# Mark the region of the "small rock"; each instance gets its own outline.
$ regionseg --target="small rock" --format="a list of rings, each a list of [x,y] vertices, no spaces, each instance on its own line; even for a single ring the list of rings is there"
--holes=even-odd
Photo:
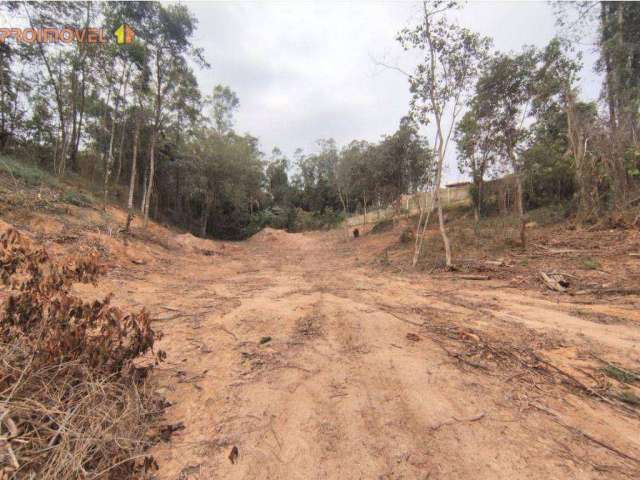
[[[239,455],[239,451],[237,446],[234,446],[231,451],[228,457],[232,464],[235,464]]]

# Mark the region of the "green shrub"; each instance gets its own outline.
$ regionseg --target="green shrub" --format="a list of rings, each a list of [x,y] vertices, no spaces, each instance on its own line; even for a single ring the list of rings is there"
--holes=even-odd
[[[58,181],[48,172],[33,163],[25,161],[19,161],[13,158],[7,157],[0,157],[0,171],[4,171],[15,180],[23,181],[28,186],[37,186],[41,185],[54,186],[58,184]]]
[[[308,212],[301,209],[296,209],[295,228],[288,231],[299,231],[320,230],[334,228],[341,224],[344,219],[343,213],[339,211],[335,211],[331,208],[327,208],[322,212]]]
[[[571,207],[567,204],[558,203],[556,204],[552,204],[547,206],[534,209],[527,212],[527,215],[531,221],[535,222],[541,226],[559,223],[567,219]]]
[[[401,243],[410,243],[414,241],[415,239],[415,235],[412,228],[408,226],[403,229],[403,230],[400,236],[400,239]]]
[[[63,202],[81,207],[85,207],[93,205],[93,200],[87,195],[81,192],[73,190],[67,190],[62,196],[61,200]]]
[[[389,231],[393,229],[393,220],[391,219],[386,219],[378,222],[373,226],[370,232],[372,234],[377,234]]]

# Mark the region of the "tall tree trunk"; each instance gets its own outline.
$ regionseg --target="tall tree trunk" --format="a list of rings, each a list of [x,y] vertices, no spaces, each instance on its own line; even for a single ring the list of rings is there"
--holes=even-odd
[[[602,46],[601,50],[605,66],[605,77],[607,102],[609,113],[609,120],[610,128],[615,131],[617,129],[615,91],[613,66],[611,60],[611,54],[607,46]],[[600,14],[601,30],[601,45],[602,45],[609,40],[610,29],[609,22],[609,16],[608,12],[609,6],[608,2],[600,2],[601,10]]]
[[[115,111],[112,120],[111,132],[108,152],[105,158],[104,188],[103,209],[106,210],[108,199],[109,187],[109,183],[113,161],[113,144],[115,128],[116,122]]]
[[[127,120],[126,112],[125,112],[122,123],[121,131],[121,135],[119,144],[118,155],[118,160],[116,166],[116,173],[114,177],[114,182],[116,185],[119,183],[122,172],[123,162],[123,155],[125,140],[125,136]]]
[[[524,207],[524,198],[522,180],[521,172],[517,171],[515,175],[516,179],[516,200],[517,206],[520,222],[520,241],[523,249],[527,248],[526,247],[526,217]]]
[[[150,147],[149,162],[149,172],[147,185],[145,191],[143,210],[143,226],[146,228],[148,224],[149,216],[149,211],[150,203],[152,192],[155,173],[155,151],[157,139],[156,138],[157,135],[155,131],[153,131]]]
[[[71,148],[70,157],[70,164],[71,170],[75,172],[76,168],[74,154],[74,148],[76,140],[77,130],[77,126],[78,104],[77,100],[78,88],[78,83],[77,72],[74,70],[71,75],[71,118],[72,124],[71,131],[70,144]]]
[[[143,212],[146,204],[147,189],[148,169],[146,168],[143,169],[142,188],[142,193],[141,198],[140,211]]]
[[[366,194],[367,193],[363,194],[363,214],[364,212],[363,219],[363,226],[366,225],[367,221],[367,215],[366,198]]]
[[[451,248],[449,239],[446,230],[442,208],[441,194],[440,190],[442,179],[442,174],[445,152],[444,138],[440,113],[436,110],[435,119],[437,136],[438,152],[438,158],[436,168],[436,175],[434,187],[434,200],[436,203],[438,213],[439,227],[445,251],[445,263],[447,268],[449,269],[453,268]],[[434,105],[436,104],[434,100]]]
[[[162,76],[160,68],[160,60],[161,52],[157,51],[155,56],[156,74],[155,112],[153,130],[150,143],[149,166],[149,174],[148,185],[146,190],[145,201],[143,212],[143,224],[146,229],[149,218],[149,208],[155,173],[155,156],[160,125],[160,120],[162,108]]]
[[[118,156],[118,160],[116,169],[115,182],[116,186],[119,183],[121,175],[122,170],[123,158],[123,152],[125,140],[125,136],[127,120],[127,88],[130,76],[130,70],[131,66],[127,67],[127,72],[123,90],[123,112],[121,130],[121,135],[119,145]]]
[[[137,171],[137,159],[140,125],[139,117],[137,115],[135,122],[135,126],[133,144],[133,150],[131,166],[131,170],[129,188],[127,207],[128,212],[125,230],[128,232],[134,215],[133,210],[134,195]]]
[[[591,213],[590,194],[588,187],[589,178],[586,171],[585,158],[585,144],[583,128],[579,123],[577,116],[575,101],[575,93],[570,87],[566,87],[565,92],[565,111],[567,119],[567,135],[572,155],[575,163],[574,172],[576,183],[578,186],[578,202],[580,215],[583,216]]]
[[[200,235],[202,238],[206,238],[210,208],[211,201],[209,197],[209,193],[205,192],[203,211],[201,223],[201,228]]]
[[[442,140],[439,143],[439,155],[437,167],[436,178],[434,189],[434,199],[436,203],[438,213],[439,227],[445,251],[445,262],[448,269],[452,268],[452,256],[450,242],[446,230],[443,213],[440,188],[444,158],[444,153],[442,149]],[[439,129],[440,122],[437,120],[437,128]]]
[[[85,107],[86,91],[86,74],[83,66],[82,74],[82,78],[80,92],[81,97],[80,102],[79,116],[76,133],[70,156],[70,165],[73,171],[78,172],[79,168],[77,158],[82,131]]]
[[[429,96],[435,117],[438,151],[438,157],[434,190],[434,199],[437,203],[438,215],[440,231],[444,246],[445,252],[445,262],[448,269],[452,268],[452,257],[450,244],[446,230],[442,208],[440,190],[445,152],[444,133],[442,126],[442,114],[441,105],[436,97],[433,84],[430,86]],[[431,26],[427,10],[427,1],[423,2],[425,35],[429,46],[430,62],[430,73],[435,76],[436,68],[436,54],[431,35]]]
[[[480,215],[482,199],[483,181],[481,176],[476,175],[474,179],[475,189],[476,187],[476,197],[474,200],[474,218],[476,226],[476,230],[480,220]]]
[[[74,128],[70,142],[69,162],[72,172],[79,172],[77,157],[82,130],[83,120],[85,107],[86,85],[86,62],[89,51],[86,44],[78,43],[78,48],[82,50],[79,62],[81,66],[80,71],[81,75],[80,92],[80,101],[79,110],[77,107],[77,88],[74,92],[73,98],[74,106],[73,120],[74,124]],[[92,2],[86,2],[86,14],[84,28],[89,28],[91,20]],[[74,77],[77,87],[77,77]]]
[[[123,70],[120,82],[121,87],[119,86],[117,95],[115,101],[114,111],[112,121],[109,146],[107,159],[105,163],[104,188],[104,202],[103,207],[105,210],[108,202],[109,185],[113,166],[113,147],[116,127],[119,111],[120,97],[119,92],[122,87],[123,96],[126,94],[127,85],[129,77],[129,68],[126,63],[123,66]]]

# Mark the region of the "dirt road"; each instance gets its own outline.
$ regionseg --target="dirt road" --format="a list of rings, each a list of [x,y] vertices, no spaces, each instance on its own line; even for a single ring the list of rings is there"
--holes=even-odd
[[[301,234],[267,231],[242,244],[228,245],[221,255],[188,255],[162,263],[162,267],[112,273],[108,281],[121,302],[150,306],[158,318],[156,326],[166,334],[160,346],[169,356],[155,373],[160,390],[174,405],[166,411],[168,422],[185,425],[169,441],[154,448],[161,479],[553,479],[640,478],[640,423],[637,410],[603,394],[605,378],[594,356],[637,366],[640,359],[640,319],[633,305],[568,304],[559,297],[510,289],[498,284],[435,279],[425,275],[392,274],[368,265],[361,244],[335,233]],[[229,457],[234,446],[239,453],[232,463]]]

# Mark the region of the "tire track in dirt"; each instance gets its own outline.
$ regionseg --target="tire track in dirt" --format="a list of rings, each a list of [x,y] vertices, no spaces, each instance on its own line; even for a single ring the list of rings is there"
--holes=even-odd
[[[539,345],[566,343],[584,344],[571,330],[556,341],[557,327],[543,319],[535,332],[527,330],[516,301],[460,284],[397,276],[358,267],[343,254],[350,246],[328,234],[303,235],[287,248],[290,237],[285,237],[245,243],[228,256],[211,261],[189,256],[175,260],[174,268],[151,277],[146,288],[138,293],[135,302],[170,306],[185,315],[157,323],[166,334],[161,344],[169,359],[155,374],[160,389],[175,404],[167,412],[168,422],[184,422],[185,429],[152,451],[161,465],[159,479],[240,479],[379,478],[383,479],[508,478],[626,478],[640,472],[637,466],[569,430],[532,404],[546,406],[565,420],[640,458],[640,440],[634,437],[639,419],[556,384],[527,384],[507,371],[474,369],[461,364],[444,351],[432,325],[451,325],[526,345],[535,336]],[[234,445],[240,452],[234,465],[227,456]],[[552,315],[551,305],[545,305],[540,315]],[[517,319],[499,315],[506,310]],[[170,277],[171,289],[163,282]]]

